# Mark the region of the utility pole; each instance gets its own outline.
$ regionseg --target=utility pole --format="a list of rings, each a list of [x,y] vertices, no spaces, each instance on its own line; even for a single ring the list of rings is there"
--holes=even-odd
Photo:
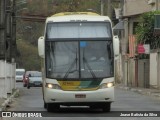
[[[103,17],[104,13],[104,0],[101,0],[101,14]]]
[[[156,0],[156,10],[159,10],[159,0]]]
[[[107,14],[111,19],[111,8],[112,10],[111,5],[111,0],[107,0]]]
[[[6,30],[6,60],[9,62],[11,62],[11,50],[12,52],[11,47],[12,36],[11,29],[12,25],[11,24],[11,17],[12,13],[11,6],[11,1],[10,0],[6,0],[6,22],[5,26]]]
[[[17,49],[16,42],[16,0],[13,0],[12,6],[13,4],[12,12],[13,10],[12,15],[12,36],[11,49],[12,51],[11,56],[12,62],[15,62],[16,53]]]
[[[5,16],[6,2],[5,4],[6,0],[0,0],[0,59],[3,59],[4,61],[5,57],[5,52],[6,46],[5,41],[6,37],[5,24]]]

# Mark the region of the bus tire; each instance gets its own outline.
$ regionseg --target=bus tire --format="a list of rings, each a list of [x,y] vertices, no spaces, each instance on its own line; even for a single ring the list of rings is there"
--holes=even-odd
[[[48,106],[46,106],[47,108],[47,112],[52,112],[53,111],[52,108],[52,104],[50,103],[45,104]]]
[[[111,107],[111,103],[109,103],[105,104],[102,108],[104,113],[105,112],[110,112]]]
[[[44,107],[46,110],[47,106],[47,105],[44,101]]]
[[[47,111],[49,112],[53,112],[59,109],[60,107],[60,105],[56,104],[48,103],[47,106]]]
[[[27,85],[27,89],[30,89],[30,87],[31,86]]]

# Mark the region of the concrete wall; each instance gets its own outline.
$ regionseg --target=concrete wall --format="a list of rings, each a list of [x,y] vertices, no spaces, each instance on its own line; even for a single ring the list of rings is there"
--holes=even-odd
[[[124,83],[123,78],[122,64],[122,55],[120,54],[115,61],[115,77],[116,83]]]
[[[0,98],[7,98],[7,94],[11,94],[13,89],[15,88],[15,71],[16,67],[15,63],[7,63],[6,61],[0,60]]]
[[[128,67],[128,85],[131,86],[135,86],[135,60],[133,59],[129,59],[128,64],[129,62]]]
[[[157,81],[157,53],[150,53],[150,87],[157,88],[158,87],[157,84],[158,84]]]
[[[149,4],[148,6],[148,2],[145,0],[124,0],[123,15],[124,16],[129,16],[134,15],[141,14],[145,12],[151,11],[152,9],[152,8]]]
[[[158,63],[157,68],[157,83],[159,90],[160,88],[160,52],[158,52],[157,55],[158,60],[157,61],[157,65]]]
[[[155,10],[160,10],[160,0],[148,0],[148,3],[150,3],[149,5],[151,6],[152,9],[152,11],[155,11]],[[150,3],[152,1],[155,2],[155,3],[152,4]],[[157,2],[157,3],[156,2]]]

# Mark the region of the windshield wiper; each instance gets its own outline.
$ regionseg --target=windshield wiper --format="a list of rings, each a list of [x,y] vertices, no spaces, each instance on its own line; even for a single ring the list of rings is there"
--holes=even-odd
[[[77,63],[78,59],[77,54],[77,48],[76,51],[76,57],[73,62],[70,66],[66,73],[64,77],[64,79],[67,78],[70,73],[74,73],[74,72],[78,71],[77,68]],[[76,64],[76,70],[71,71],[75,64]]]
[[[96,79],[96,76],[89,64],[85,57],[83,55],[83,58],[84,64],[85,62],[90,72],[94,79],[95,77]]]
[[[64,77],[65,78],[67,78],[69,74],[74,72],[78,70],[77,69],[72,71],[71,70],[77,62],[78,60],[78,58],[75,58],[75,59],[72,64],[71,64]],[[77,67],[76,66],[76,68],[77,68]]]

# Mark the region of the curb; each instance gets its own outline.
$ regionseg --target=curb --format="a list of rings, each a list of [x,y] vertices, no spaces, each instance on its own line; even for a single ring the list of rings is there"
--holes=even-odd
[[[9,104],[13,101],[13,97],[14,99],[17,95],[18,93],[19,95],[19,89],[18,89],[8,98],[6,98],[8,99],[4,101],[1,106],[0,111],[6,111],[7,106],[9,106]]]
[[[153,93],[150,91],[145,91],[145,88],[144,90],[140,89],[138,89],[130,87],[117,86],[117,88],[118,88],[129,91],[136,92],[143,95],[154,96],[152,97],[160,98],[160,92],[156,94],[156,93],[153,92]]]

